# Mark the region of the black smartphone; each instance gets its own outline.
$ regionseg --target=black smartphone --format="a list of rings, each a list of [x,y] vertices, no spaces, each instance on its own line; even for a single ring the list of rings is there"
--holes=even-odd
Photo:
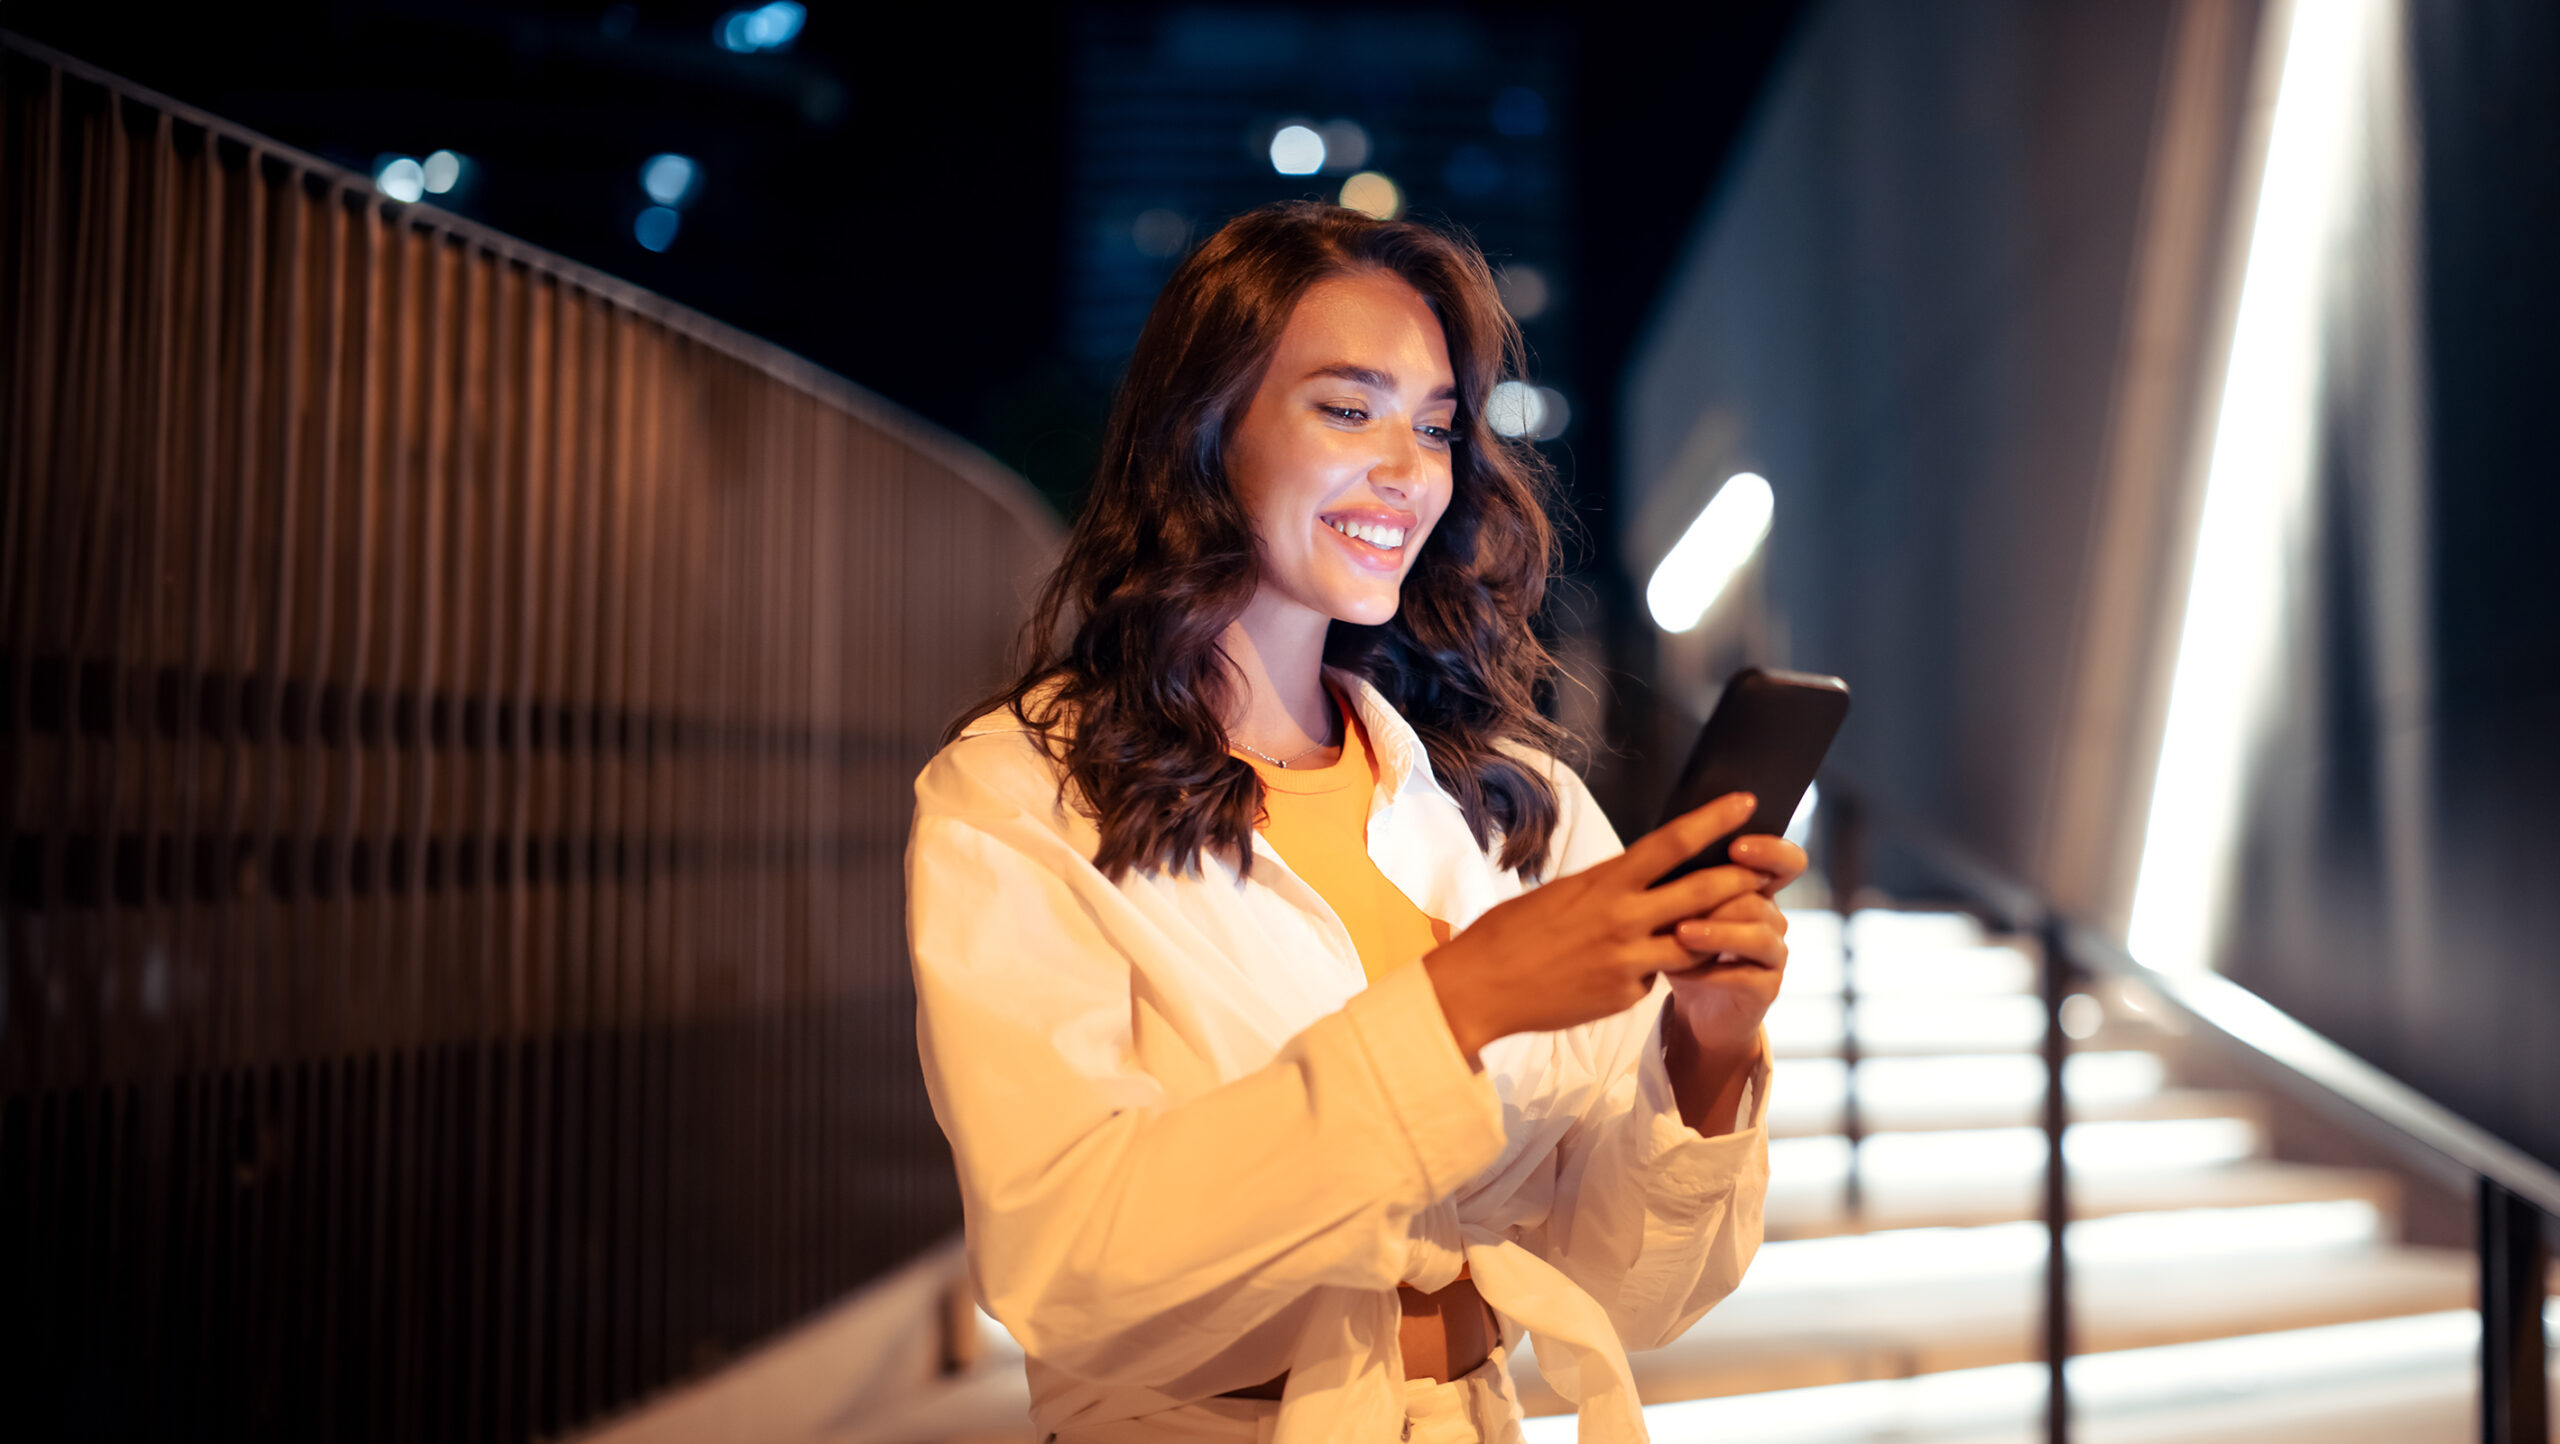
[[[1756,810],[1746,824],[1655,880],[1657,885],[1697,870],[1727,863],[1732,836],[1784,833],[1847,714],[1851,693],[1839,677],[1752,667],[1731,677],[1699,734],[1662,816],[1666,822],[1724,795],[1745,790],[1757,798]]]

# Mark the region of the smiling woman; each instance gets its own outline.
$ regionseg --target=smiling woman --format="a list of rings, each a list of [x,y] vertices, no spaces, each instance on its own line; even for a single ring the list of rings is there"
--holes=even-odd
[[[1482,424],[1488,396],[1519,367],[1520,339],[1475,248],[1422,226],[1304,203],[1250,212],[1207,240],[1166,285],[1133,357],[1090,496],[1028,632],[1017,684],[960,725],[918,781],[908,914],[926,1080],[958,1166],[980,1299],[1022,1344],[1045,1441],[1517,1440],[1519,1409],[1503,1360],[1525,1331],[1602,1444],[1644,1437],[1624,1349],[1662,1344],[1735,1286],[1757,1243],[1765,1179],[1766,1015],[1786,963],[1785,920],[1769,899],[1805,862],[1782,838],[1738,838],[1732,864],[1648,884],[1751,815],[1750,797],[1725,797],[1622,850],[1533,703],[1552,662],[1533,635],[1551,550],[1536,452]]]
[[[1069,780],[1100,817],[1103,870],[1192,865],[1205,848],[1227,852],[1248,872],[1260,785],[1228,747],[1237,738],[1284,757],[1332,731],[1314,664],[1320,658],[1364,675],[1424,737],[1440,782],[1458,800],[1480,845],[1501,844],[1505,866],[1536,868],[1556,819],[1553,788],[1513,750],[1555,752],[1563,739],[1535,706],[1534,687],[1554,666],[1529,625],[1543,599],[1553,541],[1542,505],[1550,477],[1536,450],[1483,432],[1479,418],[1496,383],[1520,370],[1521,342],[1479,252],[1419,224],[1378,221],[1338,207],[1298,203],[1247,213],[1204,242],[1167,283],[1130,363],[1103,446],[1104,463],[1028,635],[1029,668],[999,701],[1055,745]],[[1410,534],[1392,552],[1324,526],[1325,516],[1366,528],[1405,527]],[[1275,662],[1301,680],[1273,696]]]

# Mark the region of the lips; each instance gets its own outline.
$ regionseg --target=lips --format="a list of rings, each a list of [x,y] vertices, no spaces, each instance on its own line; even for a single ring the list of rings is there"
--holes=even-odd
[[[1402,565],[1405,545],[1415,537],[1421,519],[1412,512],[1371,504],[1323,513],[1317,518],[1341,539],[1349,556],[1363,566],[1383,572],[1394,570]]]

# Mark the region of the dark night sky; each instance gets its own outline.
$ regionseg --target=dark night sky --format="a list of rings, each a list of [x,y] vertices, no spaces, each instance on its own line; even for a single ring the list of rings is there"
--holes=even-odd
[[[612,19],[601,0],[285,0],[253,6],[110,4],[95,0],[0,0],[0,24],[297,146],[362,169],[380,152],[452,148],[479,160],[475,188],[454,207],[511,233],[652,288],[810,357],[1023,465],[1026,439],[1007,424],[1009,402],[1057,364],[1062,305],[1071,8],[850,5],[810,0],[807,28],[786,54],[733,57],[710,43],[720,0],[640,0]],[[1574,30],[1578,96],[1563,124],[1571,145],[1566,204],[1575,260],[1567,285],[1586,399],[1556,456],[1598,537],[1614,466],[1610,388],[1801,7],[1797,0],[1729,0],[1692,7],[1685,17],[1516,5],[1477,8],[1482,20],[1551,15]],[[639,160],[663,149],[699,157],[705,178],[675,247],[652,255],[631,240]]]

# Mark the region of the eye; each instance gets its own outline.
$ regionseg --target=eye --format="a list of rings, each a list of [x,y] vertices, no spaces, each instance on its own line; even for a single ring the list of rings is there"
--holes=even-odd
[[[1317,409],[1338,420],[1354,424],[1363,423],[1370,419],[1369,413],[1361,408],[1320,403]]]
[[[1451,444],[1458,438],[1452,427],[1434,424],[1425,424],[1417,428],[1426,438],[1444,447]]]

